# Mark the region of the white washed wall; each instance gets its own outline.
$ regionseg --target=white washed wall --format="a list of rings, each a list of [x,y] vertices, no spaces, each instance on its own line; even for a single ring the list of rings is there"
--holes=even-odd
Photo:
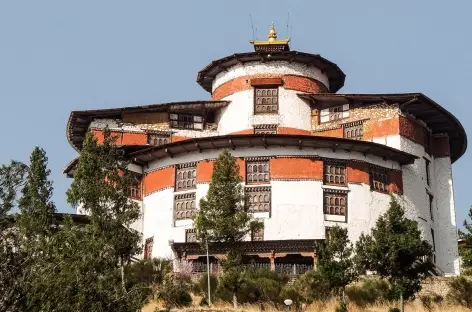
[[[213,91],[219,86],[233,79],[244,76],[259,75],[266,75],[270,74],[277,75],[297,75],[311,78],[319,81],[325,85],[329,90],[329,81],[326,75],[322,73],[320,69],[311,66],[309,67],[305,65],[294,62],[291,63],[287,61],[273,61],[269,62],[250,62],[240,65],[236,65],[218,74],[214,80],[212,86]]]

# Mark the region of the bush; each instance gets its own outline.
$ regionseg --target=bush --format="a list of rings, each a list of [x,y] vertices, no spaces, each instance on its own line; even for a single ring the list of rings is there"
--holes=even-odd
[[[472,308],[472,281],[469,280],[463,277],[456,277],[449,282],[449,292],[447,297],[452,303],[464,306],[468,308]]]
[[[373,278],[365,278],[360,284],[356,285],[348,286],[345,292],[350,301],[359,306],[363,307],[369,304],[373,304],[379,301],[391,301],[392,297],[392,292],[390,284],[386,280]]]
[[[347,306],[345,302],[342,299],[339,303],[339,305],[336,309],[336,312],[348,312]]]
[[[165,277],[163,285],[160,288],[158,294],[158,298],[164,301],[166,308],[181,307],[188,306],[192,303],[192,299],[189,292],[191,283],[189,277],[184,277],[176,276],[172,274],[169,274]]]
[[[472,268],[465,268],[461,273],[462,276],[472,276]]]
[[[204,299],[201,304],[208,304],[208,275],[204,273],[195,285],[194,289],[194,293],[202,295]],[[218,280],[216,276],[211,274],[210,275],[210,292],[212,303],[215,299],[217,294]]]
[[[396,308],[389,308],[388,312],[401,312],[401,310],[400,309],[395,307]]]
[[[428,310],[432,310],[433,306],[433,304],[440,304],[443,302],[443,298],[441,295],[435,294],[431,294],[433,295],[424,295],[419,297],[420,300],[424,307]]]
[[[329,287],[324,278],[319,271],[309,271],[297,278],[292,285],[286,285],[282,290],[281,295],[282,299],[290,299],[298,306],[303,303],[311,303],[318,300],[323,301],[331,298]]]

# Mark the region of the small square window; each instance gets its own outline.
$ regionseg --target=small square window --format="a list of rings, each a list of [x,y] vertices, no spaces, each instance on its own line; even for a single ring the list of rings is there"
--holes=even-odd
[[[180,164],[176,166],[175,191],[176,190],[177,191],[196,188],[196,163],[187,163],[185,164]]]
[[[251,233],[251,241],[263,241],[264,239],[264,229],[263,227],[257,230],[252,230]]]
[[[196,204],[195,193],[183,193],[185,194],[174,195],[174,220],[178,220],[193,219],[197,211],[196,208]]]
[[[363,136],[363,125],[361,124],[357,124],[359,125],[345,126],[344,129],[344,138],[348,139],[357,140],[362,140]]]
[[[331,162],[327,161],[324,165],[324,184],[333,185],[346,185],[346,164],[344,163]]]
[[[262,88],[257,87],[254,91],[255,92],[254,99],[254,114],[274,113],[278,113],[278,87]]]
[[[375,191],[382,192],[388,192],[388,188],[389,182],[388,173],[386,169],[378,167],[371,167],[370,170],[370,177],[371,189]]]
[[[148,134],[148,143],[149,145],[158,146],[170,143],[170,135],[166,134]]]
[[[326,190],[324,192],[324,200],[323,204],[324,208],[324,214],[331,215],[346,216],[347,212],[347,192],[344,191]]]
[[[268,160],[256,161],[246,161],[246,183],[249,184],[255,184],[268,183],[269,181],[270,168],[269,164],[269,160],[267,159]]]
[[[131,180],[129,186],[129,194],[132,199],[138,200],[142,200],[142,175],[132,172],[130,178]]]
[[[320,122],[322,123],[335,121],[340,119],[349,117],[349,104],[343,104],[345,105],[336,106],[323,109],[320,110]]]
[[[271,208],[271,188],[268,186],[264,187],[245,187],[245,191],[247,195],[248,203],[248,211],[253,213],[260,212],[270,212]]]
[[[170,126],[173,128],[183,129],[196,130],[202,130],[203,128],[203,119],[201,116],[195,115],[184,114],[180,114],[170,113],[169,116],[170,122]]]
[[[197,242],[197,236],[196,229],[186,229],[185,232],[186,235],[185,240],[188,243],[193,243]]]

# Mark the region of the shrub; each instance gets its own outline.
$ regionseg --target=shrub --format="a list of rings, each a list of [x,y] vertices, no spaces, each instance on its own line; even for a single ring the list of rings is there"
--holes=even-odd
[[[440,295],[436,294],[433,294],[429,295],[424,295],[419,297],[420,300],[424,307],[428,310],[432,310],[433,306],[433,304],[440,304],[442,303],[444,298]]]
[[[281,295],[282,299],[291,299],[297,307],[302,303],[311,303],[318,300],[323,301],[331,298],[329,287],[325,279],[319,271],[308,271],[303,275],[299,276],[292,285],[286,285],[282,290]]]
[[[195,283],[194,292],[203,296],[205,298],[204,299],[201,304],[208,304],[208,276],[207,274],[203,274],[196,284]],[[215,299],[217,294],[218,280],[216,276],[211,274],[210,275],[210,292],[212,303]]]
[[[243,277],[245,281],[241,290],[241,301],[249,303],[265,301],[274,304],[280,303],[283,299],[281,300],[280,294],[288,279],[287,277],[266,269],[249,269],[244,272]]]
[[[172,274],[169,274],[165,277],[163,285],[159,288],[158,297],[162,300],[167,308],[188,306],[192,303],[192,299],[189,292],[190,286],[191,285],[189,277],[184,277],[176,276]]]
[[[472,276],[472,268],[465,268],[461,273],[462,276]]]
[[[402,311],[398,308],[394,307],[395,308],[389,308],[388,312],[400,312]]]
[[[345,302],[346,301],[341,300],[339,303],[339,305],[336,309],[336,312],[348,312],[347,306]]]
[[[457,304],[464,306],[468,308],[472,308],[472,281],[469,280],[463,277],[456,277],[449,282],[449,292],[447,297],[452,303]]]
[[[345,292],[350,301],[351,301],[357,305],[363,307],[369,304],[372,304],[379,301],[390,301],[392,298],[392,292],[390,284],[386,280],[373,278],[365,278],[360,284],[349,286],[347,287]]]

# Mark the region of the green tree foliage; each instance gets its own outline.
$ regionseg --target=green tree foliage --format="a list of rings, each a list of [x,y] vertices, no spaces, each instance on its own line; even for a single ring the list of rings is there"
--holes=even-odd
[[[119,262],[122,269],[122,285],[125,289],[124,267],[131,257],[141,250],[140,242],[141,238],[138,232],[131,229],[131,225],[138,220],[140,213],[138,204],[129,199],[129,189],[132,179],[131,173],[127,170],[129,162],[125,157],[124,152],[115,145],[116,138],[112,136],[109,130],[104,129],[104,143],[98,144],[97,140],[90,131],[86,136],[80,155],[77,168],[74,174],[74,179],[67,193],[68,202],[75,206],[80,205],[91,215],[91,222],[101,239],[105,240],[113,251],[112,256],[115,261]]]
[[[251,231],[262,227],[262,223],[258,222],[254,220],[252,214],[248,212],[239,167],[236,163],[236,159],[231,155],[229,151],[225,150],[219,156],[215,162],[211,182],[206,197],[201,199],[199,211],[194,221],[195,226],[199,240],[205,249],[207,242],[210,246],[215,243],[236,243],[244,240]],[[236,308],[237,306],[237,293],[242,288],[244,281],[241,270],[237,268],[241,263],[241,256],[235,249],[227,255],[228,260],[223,263],[225,271],[221,283],[226,287],[233,292],[233,301]]]
[[[421,289],[421,280],[433,267],[432,263],[423,259],[429,259],[432,254],[432,248],[430,244],[421,238],[421,231],[419,230],[417,222],[406,218],[404,210],[392,195],[389,209],[377,221],[375,226],[368,235],[362,234],[359,240],[356,244],[356,261],[359,267],[363,271],[368,270],[373,271],[383,278],[387,278],[392,285],[397,295],[406,299],[411,298],[415,293]]]
[[[450,302],[464,306],[472,310],[472,281],[464,277],[456,277],[449,282],[449,292],[447,298]]]
[[[392,290],[390,285],[387,281],[383,279],[373,278],[366,278],[359,283],[355,285],[351,285],[346,288],[346,294],[349,300],[357,305],[357,306],[364,307],[370,304],[373,304],[380,301],[392,301]]]
[[[26,295],[23,289],[24,273],[24,269],[23,264],[27,258],[21,247],[22,247],[19,234],[14,227],[14,217],[9,214],[15,206],[15,201],[18,189],[22,186],[26,172],[26,166],[21,163],[12,161],[9,165],[4,165],[0,166],[0,262],[0,312],[9,311],[13,312],[26,310]]]
[[[190,294],[191,282],[189,276],[178,276],[172,273],[165,275],[164,281],[158,292],[158,296],[165,304],[166,308],[170,309],[171,308],[188,306],[192,303],[192,299]]]
[[[315,301],[325,301],[331,297],[330,292],[329,285],[327,282],[325,277],[321,274],[319,270],[315,271],[313,270],[307,272],[296,279],[292,285],[286,285],[282,290],[281,296],[285,299],[291,299],[297,307],[304,303],[311,303]]]
[[[338,226],[330,228],[329,235],[320,251],[320,259],[318,269],[321,275],[325,279],[329,289],[333,295],[342,295],[346,286],[356,279],[358,275],[353,262],[353,247],[348,237],[347,229],[339,228],[341,227]]]
[[[465,247],[463,247],[459,249],[460,255],[462,259],[462,264],[464,269],[472,268],[472,248],[470,248],[472,245],[472,224],[466,220],[464,220],[464,227],[465,231],[460,231],[460,235],[465,241]],[[471,220],[472,218],[472,207],[470,207],[468,215]]]
[[[44,150],[36,146],[31,154],[26,182],[23,188],[21,197],[19,201],[19,208],[21,212],[18,218],[19,228],[21,232],[26,238],[35,240],[31,245],[36,245],[36,241],[49,236],[52,231],[56,229],[54,215],[57,211],[52,199],[53,192],[52,181],[49,180],[50,171],[47,167],[48,163],[48,159]]]
[[[199,279],[194,288],[194,292],[203,296],[205,304],[208,305],[208,277],[207,273],[204,273]],[[217,294],[218,283],[218,279],[216,275],[210,274],[210,288],[211,302],[214,302]]]

